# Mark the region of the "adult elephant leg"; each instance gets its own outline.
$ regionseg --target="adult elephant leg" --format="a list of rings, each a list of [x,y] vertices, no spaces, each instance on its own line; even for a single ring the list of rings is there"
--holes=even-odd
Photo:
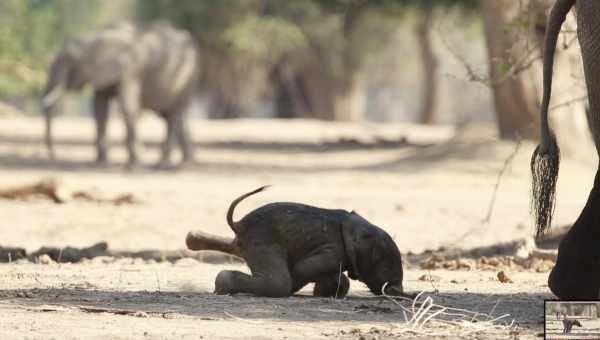
[[[238,271],[221,271],[217,276],[215,283],[215,293],[222,294],[248,293],[260,296],[275,297],[283,297],[292,295],[292,280],[284,253],[269,246],[262,246],[251,249],[246,248],[241,250],[242,255],[251,270],[252,276]]]
[[[96,128],[96,144],[97,154],[96,163],[101,164],[107,164],[107,149],[106,132],[110,99],[110,95],[107,91],[97,90],[94,94],[93,105]]]
[[[136,122],[140,107],[140,95],[141,87],[140,82],[136,79],[124,79],[120,86],[119,101],[123,115],[125,127],[126,127],[126,145],[129,154],[128,165],[131,166],[138,163],[137,142]]]
[[[171,157],[171,151],[174,143],[175,135],[177,132],[176,120],[174,116],[168,113],[163,113],[162,115],[165,121],[166,125],[166,129],[165,138],[161,147],[161,157],[157,165],[157,168],[163,168],[167,167],[170,163]]]
[[[592,189],[585,206],[579,217],[560,243],[556,265],[551,272],[548,284],[553,293],[561,298],[586,299],[595,299],[599,297],[600,283],[600,166]],[[597,18],[600,14],[600,1],[594,0],[577,0],[576,4],[577,8],[578,34],[581,50],[589,102],[589,109],[588,116],[597,151],[600,151],[600,22]]]
[[[182,164],[193,162],[193,152],[190,138],[189,131],[187,127],[187,119],[186,114],[183,112],[177,115],[176,123],[176,127],[178,143],[182,153]]]
[[[561,299],[595,299],[599,297],[600,281],[600,170],[596,175],[594,186],[589,196],[587,203],[579,217],[571,228],[560,242],[556,264],[550,274],[548,284],[552,292]]]

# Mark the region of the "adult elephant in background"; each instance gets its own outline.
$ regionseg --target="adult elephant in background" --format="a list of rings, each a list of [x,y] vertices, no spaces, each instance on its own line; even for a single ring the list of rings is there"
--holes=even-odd
[[[544,61],[544,88],[541,115],[541,141],[533,155],[531,163],[533,178],[533,200],[532,205],[536,220],[538,235],[550,227],[554,205],[555,193],[559,164],[559,150],[554,134],[549,127],[548,118],[548,110],[551,92],[554,55],[558,37],[562,24],[571,8],[576,7],[578,37],[581,49],[589,101],[588,119],[596,147],[600,151],[600,0],[558,0],[552,9],[548,24],[545,42]],[[579,217],[560,243],[558,253],[557,262],[550,275],[548,283],[550,288],[555,295],[563,299],[594,299],[599,297],[600,281],[600,171],[597,170],[593,188],[585,206]]]
[[[128,23],[121,23],[76,38],[66,42],[52,63],[42,101],[42,108],[46,121],[46,142],[50,158],[54,160],[54,152],[52,132],[52,121],[66,92],[70,90],[80,90],[87,84],[93,89],[93,109],[96,126],[97,163],[107,163],[107,150],[106,131],[110,100],[116,99],[121,110],[126,128],[126,144],[129,154],[128,165],[134,165],[138,160],[136,149],[136,120],[142,109],[153,110],[165,120],[167,128],[159,166],[169,165],[172,146],[176,139],[181,149],[184,163],[193,159],[185,118],[185,112],[196,89],[198,74],[198,61],[197,50],[190,35],[163,22],[157,22],[145,27],[137,27]]]

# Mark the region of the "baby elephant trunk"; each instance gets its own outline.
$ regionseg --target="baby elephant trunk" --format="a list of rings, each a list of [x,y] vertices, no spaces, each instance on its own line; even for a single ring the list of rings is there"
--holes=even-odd
[[[389,283],[385,285],[383,289],[385,294],[391,296],[396,296],[414,299],[417,295],[404,292],[404,290],[401,282],[399,283]]]
[[[189,232],[186,238],[186,245],[188,249],[196,251],[201,250],[211,250],[218,251],[230,254],[236,256],[241,257],[239,248],[236,243],[234,239],[226,238],[205,233],[201,232]]]

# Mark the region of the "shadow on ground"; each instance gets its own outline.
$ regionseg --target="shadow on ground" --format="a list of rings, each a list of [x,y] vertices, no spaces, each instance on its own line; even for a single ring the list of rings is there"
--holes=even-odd
[[[408,172],[420,171],[438,167],[440,162],[452,160],[469,160],[476,159],[483,160],[496,157],[494,147],[498,142],[494,140],[487,140],[464,142],[454,139],[438,144],[414,144],[403,138],[397,140],[379,140],[369,143],[353,139],[342,139],[338,141],[317,143],[252,142],[238,141],[195,143],[197,161],[182,168],[175,166],[166,170],[214,171],[219,172],[224,170],[243,173],[248,172],[276,171],[283,172],[306,172],[315,173],[333,171],[385,171]],[[334,163],[296,164],[292,161],[284,165],[267,161],[257,161],[250,165],[245,159],[226,161],[214,161],[202,156],[202,150],[217,151],[221,150],[262,153],[276,153],[292,156],[296,154],[330,154],[351,151],[397,150],[398,154],[390,159],[370,163],[337,165]],[[48,169],[66,171],[80,171],[106,173],[122,173],[125,165],[116,163],[100,166],[91,161],[72,160],[65,158],[50,160],[43,155],[37,156],[24,156],[16,152],[0,154],[0,168],[11,169]],[[0,136],[0,144],[8,145],[9,149],[22,145],[43,145],[43,141],[38,138],[17,136]],[[55,146],[64,156],[70,147],[85,146],[90,148],[90,160],[93,156],[93,146],[91,142],[79,139],[62,139],[55,141]],[[150,163],[127,170],[141,172],[150,172],[156,170]],[[145,142],[145,148],[159,148],[159,142]],[[483,167],[480,171],[489,171]]]
[[[146,317],[175,318],[193,317],[204,320],[241,319],[250,321],[264,319],[286,322],[291,321],[362,321],[372,323],[382,323],[401,322],[405,320],[402,310],[398,305],[383,297],[350,296],[343,300],[337,300],[298,295],[288,298],[268,298],[242,295],[234,296],[221,296],[205,292],[178,291],[180,292],[115,291],[69,288],[52,288],[48,289],[0,290],[0,304],[14,305],[32,312],[43,312],[80,311],[86,313],[108,313],[118,315]],[[524,328],[536,328],[543,324],[543,299],[551,297],[543,294],[497,294],[487,295],[466,292],[462,293],[444,293],[431,295],[435,303],[443,306],[474,311],[484,314],[492,313],[494,317],[506,314],[511,314],[501,322],[509,323],[513,320]],[[487,320],[487,316],[479,316],[471,319],[475,322]],[[452,316],[441,316],[437,319],[457,319]],[[401,302],[406,308],[410,308],[410,302]]]

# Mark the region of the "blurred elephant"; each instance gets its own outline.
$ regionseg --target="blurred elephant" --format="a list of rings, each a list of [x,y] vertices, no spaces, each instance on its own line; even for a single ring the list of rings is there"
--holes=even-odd
[[[151,109],[165,119],[167,130],[159,166],[169,165],[172,146],[176,138],[182,151],[184,163],[193,159],[185,118],[185,112],[194,93],[198,76],[198,59],[196,47],[188,33],[174,28],[166,23],[158,22],[141,29],[129,23],[122,23],[110,26],[102,30],[84,35],[66,42],[51,65],[47,85],[42,98],[42,108],[46,121],[46,142],[50,159],[54,159],[54,151],[52,138],[52,121],[66,91],[71,90],[80,90],[87,84],[93,88],[93,107],[96,129],[97,163],[107,163],[107,151],[106,130],[110,100],[116,99],[123,115],[126,128],[126,143],[129,155],[128,164],[133,166],[138,160],[136,149],[136,120],[142,109]]]

